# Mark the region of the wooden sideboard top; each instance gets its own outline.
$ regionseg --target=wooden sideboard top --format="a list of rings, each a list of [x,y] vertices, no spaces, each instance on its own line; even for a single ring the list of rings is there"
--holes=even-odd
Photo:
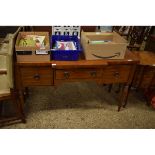
[[[146,51],[133,51],[134,54],[138,57],[140,61],[140,65],[144,65],[155,66],[155,53],[154,52]]]
[[[129,51],[126,51],[125,57],[124,59],[114,60],[110,59],[100,60],[85,60],[83,56],[80,60],[76,61],[57,61],[53,60],[48,62],[17,62],[18,65],[23,66],[50,66],[52,65],[54,69],[54,66],[57,66],[58,68],[65,67],[70,67],[74,68],[79,67],[98,67],[105,66],[109,64],[135,64],[139,63],[139,59],[136,55]]]

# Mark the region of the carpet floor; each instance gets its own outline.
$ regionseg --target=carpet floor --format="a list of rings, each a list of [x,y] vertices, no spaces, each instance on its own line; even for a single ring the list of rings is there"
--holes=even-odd
[[[67,83],[60,86],[55,89],[54,87],[36,87],[30,88],[30,95],[27,99],[25,105],[25,111],[27,120],[26,124],[21,123],[3,127],[4,128],[22,129],[29,128],[40,128],[45,129],[49,128],[56,129],[102,129],[106,128],[111,129],[116,129],[120,128],[124,129],[129,128],[129,129],[136,128],[140,129],[143,128],[149,129],[150,128],[155,128],[155,111],[150,107],[146,105],[144,97],[139,93],[135,91],[131,91],[129,96],[128,103],[127,107],[119,112],[117,112],[117,106],[118,102],[117,95],[115,92],[115,87],[111,93],[108,92],[106,86],[100,86],[95,83],[80,83]]]

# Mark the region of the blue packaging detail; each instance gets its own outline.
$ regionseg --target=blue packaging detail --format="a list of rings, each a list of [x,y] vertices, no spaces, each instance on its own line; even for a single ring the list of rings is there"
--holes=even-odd
[[[55,60],[72,61],[78,60],[79,58],[79,56],[82,50],[80,43],[80,42],[77,36],[73,36],[57,35],[53,35],[51,38],[50,42],[51,48],[51,61],[52,59]],[[59,50],[53,49],[54,44],[55,46],[56,41],[73,41],[75,43],[76,49],[77,50]]]

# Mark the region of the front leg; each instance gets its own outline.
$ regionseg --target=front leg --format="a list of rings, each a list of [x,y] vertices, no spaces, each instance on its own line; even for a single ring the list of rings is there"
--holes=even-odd
[[[0,101],[0,118],[1,118],[3,110],[3,101]]]
[[[129,85],[124,85],[121,92],[120,101],[118,107],[118,112],[119,112],[122,106],[122,104],[124,108],[125,107],[127,103],[128,96],[129,90]],[[124,106],[123,104],[124,103]]]
[[[22,118],[21,116],[22,120],[23,121],[21,122],[26,123],[25,113],[24,110],[25,112],[24,107],[24,90],[20,89],[22,90],[18,90],[18,104],[21,114]]]
[[[126,85],[124,88],[124,102],[123,100],[124,103],[123,108],[125,108],[127,104],[128,97],[129,93],[129,87],[130,89],[129,85]]]

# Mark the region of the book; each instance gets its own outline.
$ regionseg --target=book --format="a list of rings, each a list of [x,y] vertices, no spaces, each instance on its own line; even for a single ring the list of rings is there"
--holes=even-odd
[[[90,41],[90,44],[102,44],[112,42],[111,40],[97,40],[93,41]]]

